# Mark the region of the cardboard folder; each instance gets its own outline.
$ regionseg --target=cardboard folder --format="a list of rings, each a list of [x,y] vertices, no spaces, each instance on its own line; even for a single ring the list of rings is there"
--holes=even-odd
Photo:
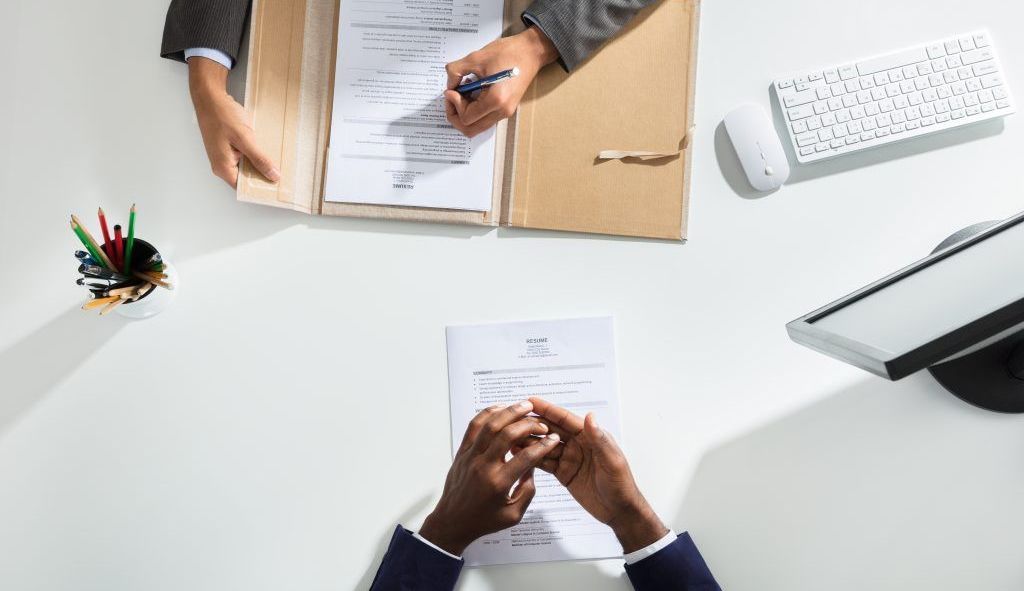
[[[642,11],[621,33],[570,75],[556,65],[543,69],[525,95],[516,116],[498,125],[492,205],[488,212],[330,202],[324,200],[324,181],[329,151],[335,65],[339,0],[256,0],[252,9],[249,70],[245,101],[260,145],[278,162],[283,177],[277,185],[268,182],[246,162],[238,183],[238,200],[322,215],[381,218],[545,229],[681,240],[685,239],[692,148],[689,141],[693,123],[699,0],[664,0]],[[522,30],[521,15],[529,0],[507,0],[505,10],[506,35]],[[605,150],[657,152],[668,156],[650,160],[634,158],[602,160],[596,156]]]

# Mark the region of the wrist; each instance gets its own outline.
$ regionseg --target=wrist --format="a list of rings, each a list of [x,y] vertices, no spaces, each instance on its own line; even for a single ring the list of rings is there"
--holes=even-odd
[[[536,26],[531,26],[518,35],[526,43],[528,50],[528,54],[542,67],[554,62],[558,59],[559,55],[558,50],[550,39]]]
[[[190,92],[194,102],[199,102],[220,97],[227,94],[227,84],[228,70],[218,63],[212,60],[198,56],[191,58],[188,62]]]
[[[656,542],[662,538],[670,531],[664,524],[651,507],[644,502],[641,506],[619,513],[608,524],[612,529],[623,548],[623,553],[628,554],[646,547]]]
[[[446,520],[432,512],[425,520],[418,533],[423,538],[453,555],[460,556],[464,553],[465,549],[473,540],[466,540],[465,536],[454,530],[450,520]]]

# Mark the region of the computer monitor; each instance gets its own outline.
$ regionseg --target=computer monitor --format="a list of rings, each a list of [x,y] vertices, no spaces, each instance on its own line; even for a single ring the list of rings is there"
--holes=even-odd
[[[891,380],[899,380],[926,367],[944,387],[965,401],[992,411],[1024,413],[1024,226],[1024,212],[1004,221],[978,224],[951,236],[926,258],[786,325],[793,341]]]

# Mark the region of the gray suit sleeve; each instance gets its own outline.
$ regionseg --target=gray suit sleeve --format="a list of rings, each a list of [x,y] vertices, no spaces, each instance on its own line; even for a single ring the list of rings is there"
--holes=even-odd
[[[595,51],[612,37],[640,10],[658,0],[535,0],[523,14],[524,21],[539,27],[558,49],[562,66],[568,71],[573,71]]]
[[[161,57],[184,61],[184,50],[192,48],[207,48],[219,50],[231,56],[232,60],[237,61],[250,7],[250,0],[172,0],[167,14],[161,50]]]

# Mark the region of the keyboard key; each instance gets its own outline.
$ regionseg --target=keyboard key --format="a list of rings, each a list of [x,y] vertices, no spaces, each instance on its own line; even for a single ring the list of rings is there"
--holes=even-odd
[[[878,101],[887,97],[885,88],[880,87],[876,87],[871,90],[871,94],[873,101]]]
[[[810,90],[812,86],[808,83],[797,83],[795,86],[796,91],[800,92]]]
[[[948,83],[952,83],[957,82],[959,78],[955,70],[949,70],[943,73],[943,78],[944,82]]]
[[[980,106],[974,105],[976,106],[970,106],[966,108],[966,112],[967,116],[972,116],[980,114]]]
[[[980,63],[973,65],[973,72],[975,76],[982,76],[994,73],[998,71],[998,67],[994,61],[988,61]]]
[[[887,84],[890,82],[888,74],[885,72],[880,72],[875,74],[874,75],[874,80],[877,85],[882,85]]]
[[[837,120],[840,124],[845,123],[851,120],[850,110],[844,109],[836,113]]]
[[[994,103],[988,102],[990,103],[983,103],[981,106],[982,112],[985,113],[990,112],[995,110],[996,108]]]
[[[961,56],[964,65],[971,65],[980,62],[994,59],[994,54],[992,50],[988,48],[984,49],[979,49],[965,52]]]
[[[853,79],[845,82],[846,91],[850,93],[856,92],[860,90],[859,80]]]
[[[807,75],[807,77],[809,81],[817,81],[822,80],[823,76],[824,75],[820,72],[813,72]]]
[[[846,142],[842,139],[836,138],[838,139],[833,139],[831,142],[831,147],[834,148],[839,148],[844,146]]]
[[[983,88],[981,81],[978,79],[969,79],[966,83],[966,87],[969,92],[977,92]]]
[[[915,106],[922,104],[923,100],[922,93],[918,92],[908,94],[908,100],[910,105]]]
[[[892,100],[897,110],[905,108],[909,106],[909,101],[907,96],[899,96]]]
[[[869,131],[861,134],[861,140],[864,141],[869,141],[873,139],[875,139],[876,135],[874,131]]]
[[[943,123],[947,122],[951,120],[951,117],[949,113],[941,113],[936,116],[936,121],[939,123]]]
[[[800,134],[804,133],[808,131],[808,125],[805,120],[800,120],[792,123],[792,129],[795,134]]]
[[[980,78],[979,81],[983,88],[990,88],[1002,85],[1002,79],[1001,75],[997,74],[991,74]]]
[[[830,84],[836,83],[840,80],[838,72],[836,69],[829,69],[824,71],[825,81]]]
[[[823,86],[816,89],[817,98],[820,100],[824,100],[832,97],[832,94],[828,86]]]
[[[779,89],[784,89],[791,88],[795,85],[792,79],[782,80],[778,81],[777,85]]]
[[[920,122],[916,120],[912,120],[907,122],[906,127],[907,130],[913,130],[917,129],[921,126]]]
[[[932,61],[932,67],[934,72],[939,73],[945,71],[948,67],[944,59],[940,59]]]
[[[874,102],[865,105],[865,114],[869,116],[875,116],[879,114],[880,110],[878,103]]]
[[[837,119],[834,113],[829,113],[821,116],[822,124],[824,126],[831,126],[837,124]]]
[[[851,135],[846,138],[846,142],[849,146],[850,145],[861,142],[859,134],[855,135]]]
[[[930,88],[925,90],[922,94],[923,98],[925,102],[932,102],[938,100],[938,94],[935,88]]]
[[[1006,99],[996,100],[996,106],[998,109],[1009,108],[1010,104],[1009,100]]]
[[[922,117],[927,117],[935,115],[936,112],[934,107],[930,104],[925,104],[920,107],[920,110]]]
[[[964,102],[967,107],[972,106],[979,105],[980,101],[977,93],[972,93],[964,96]]]
[[[887,114],[884,114],[877,117],[876,121],[879,127],[889,127],[892,125],[892,121],[891,116]]]
[[[903,74],[901,70],[897,68],[888,72],[890,80],[890,82],[894,83],[902,81],[904,79]]]
[[[784,97],[784,103],[787,108],[794,107],[813,102],[817,99],[817,94],[811,90],[788,95]]]
[[[851,107],[857,104],[857,100],[855,95],[851,94],[847,94],[842,97],[842,100],[844,107]]]
[[[904,94],[912,92],[916,89],[914,82],[911,80],[905,80],[900,83],[900,91]]]
[[[924,64],[919,64],[917,68],[918,70],[918,74],[922,76],[926,76],[933,73],[930,62],[925,62]]]
[[[950,106],[948,100],[940,100],[935,103],[935,110],[939,113],[946,113],[950,111]]]
[[[846,81],[858,77],[858,67],[853,65],[847,65],[839,68],[840,79]],[[869,72],[860,72],[861,75],[867,74]]]
[[[813,104],[815,114],[820,115],[825,113],[829,111],[828,104],[824,101],[819,101]]]
[[[872,101],[872,97],[871,92],[864,90],[860,90],[856,95],[858,103],[862,105]]]
[[[839,138],[844,137],[848,135],[848,131],[847,127],[845,123],[841,123],[832,127],[832,132],[834,137]]]
[[[953,54],[960,53],[961,50],[958,42],[954,40],[944,42],[944,47],[948,55],[949,54]]]
[[[806,120],[807,129],[812,130],[819,130],[822,126],[822,118],[818,116],[814,116],[807,119]]]
[[[960,55],[953,55],[955,56],[950,56],[946,58],[947,66],[950,68],[958,68],[964,65]]]
[[[897,125],[906,123],[907,119],[906,115],[905,115],[904,111],[894,111],[891,116],[893,123]]]
[[[834,84],[830,87],[830,91],[833,96],[839,97],[846,93],[846,88],[845,84],[839,83]]]
[[[802,147],[816,143],[818,139],[817,134],[813,133],[807,133],[796,136],[798,146]]]
[[[964,109],[959,109],[952,111],[951,115],[953,119],[960,119],[965,117],[966,115]]]
[[[789,120],[794,121],[812,116],[814,114],[812,105],[802,105],[788,110]]]
[[[923,90],[930,87],[930,83],[928,79],[924,77],[921,77],[914,80],[916,90]]]
[[[925,117],[921,119],[921,125],[925,127],[933,125],[936,123],[936,119],[933,115],[929,117]]]
[[[913,66],[907,66],[903,68],[903,74],[905,79],[913,79],[918,75],[917,68]]]
[[[830,126],[829,128],[825,128],[821,129],[818,133],[819,139],[823,142],[830,142],[835,137]]]
[[[972,37],[963,37],[959,39],[960,48],[965,52],[975,49],[975,45]]]
[[[818,143],[815,147],[815,151],[818,152],[823,152],[829,149],[829,147],[830,147],[828,143]]]
[[[997,87],[992,89],[992,92],[995,99],[1002,99],[1007,98],[1008,94],[1004,87]]]
[[[867,117],[861,121],[862,128],[867,131],[873,130],[877,128],[876,120],[872,117]]]
[[[847,124],[847,129],[850,134],[860,134],[863,130],[863,128],[859,121],[852,121]]]
[[[963,82],[957,82],[950,86],[954,95],[964,95],[967,91],[966,84]]]
[[[980,48],[987,47],[991,44],[986,34],[982,33],[973,36],[973,40],[976,47]]]
[[[810,154],[814,153],[815,149],[814,146],[807,146],[802,148],[801,147],[800,153],[804,156],[810,155]]]
[[[962,109],[964,106],[964,100],[962,96],[954,96],[949,99],[949,104],[952,109]]]
[[[876,133],[876,137],[881,138],[885,137],[890,135],[891,133],[890,129],[888,127],[884,128],[878,129]]]
[[[841,99],[833,97],[827,101],[827,105],[830,111],[834,111],[843,108],[843,104]]]
[[[942,44],[933,44],[926,47],[929,58],[934,59],[945,56],[946,52]]]

